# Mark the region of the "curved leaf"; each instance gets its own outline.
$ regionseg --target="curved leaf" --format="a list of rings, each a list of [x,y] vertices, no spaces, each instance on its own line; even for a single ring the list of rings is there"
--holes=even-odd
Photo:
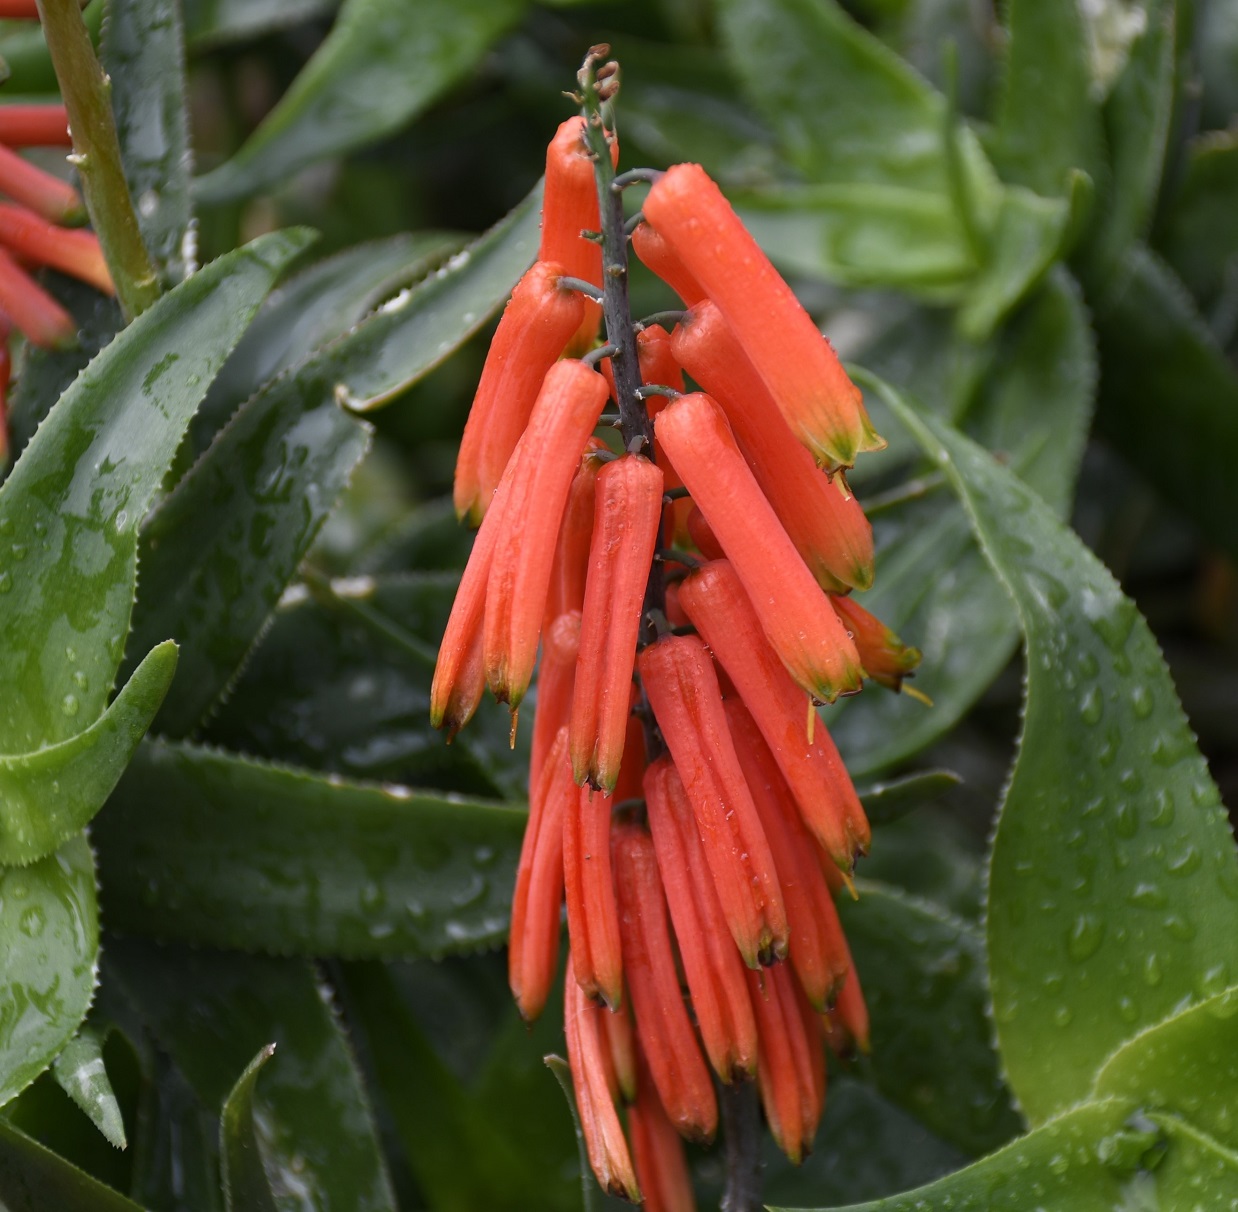
[[[241,1075],[226,1100],[221,1113],[220,1134],[221,1167],[226,1206],[230,1212],[277,1212],[277,1207],[263,1163],[253,1105],[256,1083],[260,1072],[277,1050],[274,1043],[262,1047]]]
[[[85,1173],[0,1118],[0,1204],[10,1212],[46,1212],[50,1208],[60,1212],[143,1212],[139,1205]]]
[[[0,971],[5,975],[0,985],[0,1106],[11,1099],[45,1070],[82,1024],[93,994],[98,946],[98,919],[93,858],[84,837],[78,837],[64,844],[56,853],[28,867],[0,870]],[[0,1185],[0,1203],[7,1193]]]
[[[235,156],[197,182],[196,193],[207,203],[230,201],[284,180],[308,164],[348,152],[398,130],[472,70],[493,41],[518,20],[524,9],[523,0],[398,0],[345,0],[331,33],[278,104]]]
[[[22,755],[0,755],[0,864],[27,864],[51,853],[57,846],[80,831],[98,812],[117,783],[160,706],[177,668],[177,646],[169,640],[149,652],[104,714],[87,729],[65,741]]]
[[[950,770],[928,770],[870,784],[857,790],[870,823],[876,825],[889,823],[915,809],[933,801],[962,781],[959,775]]]
[[[402,787],[365,786],[254,763],[188,746],[148,743],[140,749],[94,829],[109,924],[127,931],[230,948],[360,957],[447,953],[500,944],[505,937],[515,868],[526,818],[524,811],[457,798],[439,798]]]
[[[1084,1096],[1106,1055],[1141,1028],[1154,1024],[1189,999],[1200,1000],[1226,987],[1238,971],[1238,856],[1217,791],[1196,746],[1153,634],[1105,568],[1022,482],[971,441],[908,406],[888,387],[883,396],[951,479],[995,571],[1015,602],[1025,638],[1028,670],[1023,734],[994,837],[989,877],[987,932],[995,1021],[1009,1082],[1032,1123],[1040,1122]]]
[[[329,13],[338,6],[338,0],[184,0],[183,6],[187,40],[194,49],[213,47],[258,37]]]
[[[33,437],[0,492],[0,680],[0,752],[23,752],[73,736],[101,715],[121,657],[135,592],[138,529],[195,408],[283,266],[309,241],[306,232],[270,234],[214,262],[168,294],[124,330],[80,374]]]
[[[104,1037],[97,1031],[85,1025],[53,1062],[52,1071],[56,1081],[114,1147],[124,1149],[127,1144],[122,1115],[106,1069],[103,1057]]]

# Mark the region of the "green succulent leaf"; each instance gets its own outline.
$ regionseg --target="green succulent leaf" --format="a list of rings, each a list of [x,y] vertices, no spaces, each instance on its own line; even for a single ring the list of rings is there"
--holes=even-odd
[[[60,1212],[143,1212],[138,1204],[87,1174],[0,1118],[0,1203],[9,1212],[45,1212],[53,1208]]]
[[[93,856],[83,836],[66,843],[55,853],[30,866],[0,870],[0,970],[5,976],[0,985],[0,1106],[9,1101],[46,1069],[82,1024],[93,996],[98,945],[98,917]],[[0,1184],[0,1203],[8,1195]]]
[[[273,1043],[261,1048],[239,1078],[223,1105],[220,1126],[221,1164],[225,1202],[228,1212],[277,1212],[277,1207],[263,1162],[254,1110],[255,1089],[259,1074],[277,1050]]]
[[[190,746],[148,743],[141,747],[92,833],[99,850],[108,920],[116,928],[158,937],[247,950],[359,957],[449,953],[496,945],[505,938],[515,870],[526,817],[522,810],[455,797],[443,798],[397,786],[368,786],[260,764]]]
[[[0,864],[28,864],[52,853],[55,848],[81,830],[100,809],[115,786],[162,703],[178,664],[176,644],[166,641],[152,649],[134,671],[115,700],[92,725],[69,739],[19,756],[0,756]]]
[[[217,203],[236,199],[282,181],[305,166],[332,156],[346,154],[398,130],[473,70],[492,43],[518,20],[524,10],[523,0],[421,0],[413,6],[402,0],[345,0],[330,34],[274,110],[232,159],[199,180],[196,191],[202,202]]]
[[[0,682],[0,750],[13,755],[60,742],[87,728],[103,713],[122,653],[134,597],[139,526],[196,406],[281,269],[308,241],[305,232],[270,235],[211,264],[166,296],[122,332],[74,381],[30,442],[0,492]]]
[[[868,880],[859,883],[860,900],[839,906],[870,1015],[872,1034],[872,1075],[880,1091],[939,1136],[974,1157],[1018,1135],[1022,1124],[1003,1084],[985,1013],[988,998],[982,933],[978,929],[940,908]]]
[[[180,4],[174,0],[108,0],[100,60],[111,81],[111,99],[126,177],[142,234],[149,251],[170,282],[178,282],[196,267],[191,222],[189,183],[192,162],[186,108],[184,36]]]
[[[124,1149],[127,1143],[121,1111],[107,1072],[103,1056],[104,1035],[90,1026],[84,1026],[54,1061],[51,1069],[56,1081],[114,1147]]]
[[[1238,967],[1238,858],[1217,790],[1194,741],[1158,647],[1146,623],[1103,566],[1026,485],[973,443],[885,389],[883,395],[947,475],[966,508],[986,555],[1016,605],[1027,649],[1026,707],[1019,751],[997,824],[990,865],[987,935],[995,1023],[1009,1083],[1032,1124],[1041,1123],[1086,1095],[1106,1055],[1189,1000],[1202,1000],[1229,986]]]
[[[959,775],[949,770],[928,770],[870,784],[859,788],[858,793],[870,823],[876,825],[890,823],[916,808],[931,802],[962,782]]]

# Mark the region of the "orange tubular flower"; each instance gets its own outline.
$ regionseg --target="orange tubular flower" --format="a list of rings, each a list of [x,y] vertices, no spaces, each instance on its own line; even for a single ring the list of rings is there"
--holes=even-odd
[[[535,782],[560,730],[569,724],[576,663],[580,642],[580,612],[573,610],[560,615],[544,631],[530,758],[530,786]]]
[[[666,906],[651,837],[641,826],[627,822],[613,829],[613,857],[620,912],[624,964],[639,1043],[646,1057],[661,1102],[678,1133],[703,1143],[713,1138],[717,1123],[717,1105],[713,1087],[681,994],[666,915]]]
[[[707,560],[724,559],[724,553],[721,546],[699,507],[693,506],[688,513],[687,526],[690,538],[697,549]]]
[[[824,1061],[819,1031],[810,1029],[791,972],[782,964],[761,973],[747,973],[760,1034],[759,1090],[774,1140],[793,1163],[799,1164],[810,1149],[823,1110],[825,1087]]]
[[[24,207],[0,204],[0,243],[29,262],[49,266],[90,284],[102,293],[114,295],[115,289],[97,238],[92,232],[73,231],[52,225]]]
[[[696,1205],[682,1141],[662,1106],[642,1055],[640,1059],[640,1081],[635,1102],[629,1110],[628,1119],[636,1171],[641,1186],[644,1212],[694,1212]]]
[[[706,301],[695,305],[675,330],[670,342],[677,362],[722,406],[754,477],[812,573],[825,590],[866,589],[873,583],[873,531],[857,499],[821,474],[813,458],[778,415],[772,396],[714,303]]]
[[[539,261],[522,277],[506,307],[491,344],[464,431],[457,461],[453,496],[457,514],[476,526],[481,522],[520,437],[528,423],[548,370],[554,365],[580,323],[584,302],[578,293],[559,287],[566,270],[557,263]]]
[[[577,116],[562,122],[547,149],[539,260],[559,262],[564,273],[600,287],[602,280],[602,251],[598,242],[582,237],[582,231],[598,231],[600,223],[594,164],[584,138],[585,125],[583,117]],[[572,335],[570,353],[579,354],[589,349],[595,341],[602,312],[601,304],[585,298],[582,317]],[[617,165],[619,153],[617,140],[610,136],[612,163]]]
[[[575,779],[607,792],[613,791],[619,772],[627,726],[636,648],[644,595],[657,542],[662,507],[663,477],[658,467],[639,455],[626,455],[606,465],[597,476],[594,522],[571,718],[571,756]]]
[[[15,327],[33,344],[42,348],[59,349],[71,347],[77,340],[77,327],[72,317],[31,277],[16,262],[8,253],[0,249],[0,310],[10,317]]]
[[[734,568],[726,561],[715,561],[692,573],[680,586],[679,601],[703,639],[713,648],[773,753],[807,825],[843,873],[852,871],[856,852],[866,853],[871,836],[867,819],[841,759],[823,723],[815,720],[811,742],[808,736],[808,719],[805,701],[773,651],[756,630],[756,612]],[[735,636],[748,637],[746,644],[734,643]]]
[[[706,294],[717,305],[770,390],[792,430],[820,463],[829,468],[852,466],[858,452],[881,449],[885,443],[872,428],[859,390],[849,379],[826,339],[749,233],[718,188],[698,164],[673,165],[652,187],[642,207],[646,216]]]
[[[729,699],[724,703],[740,763],[773,851],[790,923],[789,960],[812,1007],[823,1013],[834,999],[848,971],[847,945],[830,890],[814,853],[818,846],[809,834],[775,760],[748,711],[738,699]]]
[[[601,1014],[599,1020],[602,1028],[603,1044],[606,1051],[607,1077],[614,1098],[631,1103],[637,1098],[637,1048],[629,1004],[625,1001],[616,1009]]]
[[[649,325],[637,334],[638,357],[642,383],[668,386],[681,392],[685,389],[682,371],[672,353],[670,335],[661,325]],[[671,542],[684,542],[687,538],[686,518],[692,507],[691,499],[681,498],[668,503],[664,512],[664,530]],[[654,460],[663,470],[665,491],[669,492],[684,487],[666,458],[656,437],[654,444]],[[653,395],[646,402],[646,410],[652,421],[668,402],[665,396]]]
[[[558,963],[560,912],[564,890],[563,841],[565,811],[574,808],[578,790],[572,781],[567,756],[567,732],[562,728],[531,792],[529,815],[521,851],[513,897],[509,946],[509,984],[522,1016],[529,1022],[539,1015],[551,990]]]
[[[566,612],[583,610],[595,508],[594,502],[596,482],[602,463],[595,455],[605,449],[605,444],[595,438],[590,438],[570,488],[556,545],[547,597],[547,603],[543,626],[548,628],[555,618]]]
[[[569,1062],[579,1117],[591,1168],[604,1191],[636,1203],[642,1198],[630,1155],[608,1084],[602,1021],[609,1013],[588,1000],[575,982],[565,981],[564,1023]]]
[[[687,307],[691,307],[706,297],[706,293],[659,233],[647,222],[640,222],[632,233],[632,246],[641,262],[675,291]]]
[[[724,915],[710,877],[691,804],[671,759],[662,757],[647,769],[644,785],[650,829],[698,1027],[711,1065],[725,1083],[755,1072],[757,1060],[757,1031],[739,954],[724,924]]]
[[[878,619],[849,597],[833,597],[830,601],[855,642],[866,676],[894,691],[899,691],[905,677],[909,676],[920,663],[921,654],[916,648],[903,645],[896,634]]]
[[[786,956],[788,937],[786,913],[770,849],[740,767],[729,732],[713,663],[703,643],[696,636],[665,636],[643,650],[637,661],[644,689],[692,805],[709,868],[727,924],[746,964],[753,968]]]
[[[10,147],[47,146],[72,146],[72,141],[69,133],[67,110],[63,105],[15,104],[0,107],[0,142]]]
[[[667,453],[746,588],[760,618],[762,630],[795,680],[813,697],[827,702],[860,688],[862,673],[856,648],[754,479],[737,445],[723,413],[709,396],[696,392],[673,401],[657,418],[656,431]]]
[[[608,395],[605,379],[582,361],[563,360],[547,371],[518,451],[503,482],[503,541],[497,544],[486,590],[484,650],[487,685],[499,700],[517,709],[531,681],[547,597],[556,542],[570,489],[585,443],[596,425]]]
[[[612,1010],[621,1006],[623,987],[623,973],[619,927],[610,853],[610,832],[613,798],[583,787],[567,809],[564,823],[563,858],[568,927],[572,944],[574,977],[588,997],[600,999]]]
[[[826,1039],[831,1049],[840,1057],[849,1057],[857,1050],[867,1054],[870,1050],[870,1022],[858,975],[852,965],[835,1004],[824,1019]]]
[[[0,143],[0,192],[53,223],[68,226],[77,226],[86,221],[87,214],[79,193],[68,183],[40,169]]]

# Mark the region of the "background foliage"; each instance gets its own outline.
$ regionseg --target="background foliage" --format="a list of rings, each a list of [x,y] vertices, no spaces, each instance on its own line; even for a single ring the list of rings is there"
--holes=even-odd
[[[507,751],[503,713],[491,712],[447,749],[426,721],[430,669],[468,541],[449,509],[451,463],[492,317],[535,251],[541,158],[582,50],[607,39],[624,66],[618,129],[627,165],[697,160],[717,177],[844,352],[867,368],[866,394],[891,448],[855,476],[880,540],[877,585],[865,602],[926,654],[918,683],[936,706],[870,692],[828,714],[878,828],[858,901],[843,912],[874,1019],[872,1056],[835,1072],[816,1152],[799,1171],[769,1155],[766,1192],[772,1204],[937,1209],[1238,1208],[1238,864],[1217,784],[1235,802],[1238,506],[1238,3],[1222,0],[783,0],[631,0],[592,4],[483,0],[108,0],[85,14],[102,45],[135,207],[168,293],[125,329],[113,304],[55,277],[50,284],[82,324],[79,351],[24,354],[12,408],[13,464],[0,497],[0,1201],[11,1209],[578,1208],[582,1192],[569,1112],[540,1058],[563,1045],[553,1014],[526,1031],[506,994],[501,946],[523,818],[524,755]],[[0,23],[9,97],[49,95],[57,85],[37,30]],[[718,1154],[695,1156],[702,1203],[717,1202]],[[652,279],[636,278],[638,312],[669,304]]]

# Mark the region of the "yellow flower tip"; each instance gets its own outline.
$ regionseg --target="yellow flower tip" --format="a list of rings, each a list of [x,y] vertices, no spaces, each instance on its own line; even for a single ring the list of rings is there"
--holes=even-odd
[[[516,745],[519,710],[518,705],[511,708],[511,717],[509,737],[509,748],[514,750]]]
[[[842,881],[844,885],[847,889],[853,901],[859,901],[859,894],[855,884],[852,870],[845,870],[840,867],[839,869]]]
[[[808,743],[810,746],[814,743],[815,729],[817,718],[816,705],[811,695],[808,695],[808,702],[806,728]]]

